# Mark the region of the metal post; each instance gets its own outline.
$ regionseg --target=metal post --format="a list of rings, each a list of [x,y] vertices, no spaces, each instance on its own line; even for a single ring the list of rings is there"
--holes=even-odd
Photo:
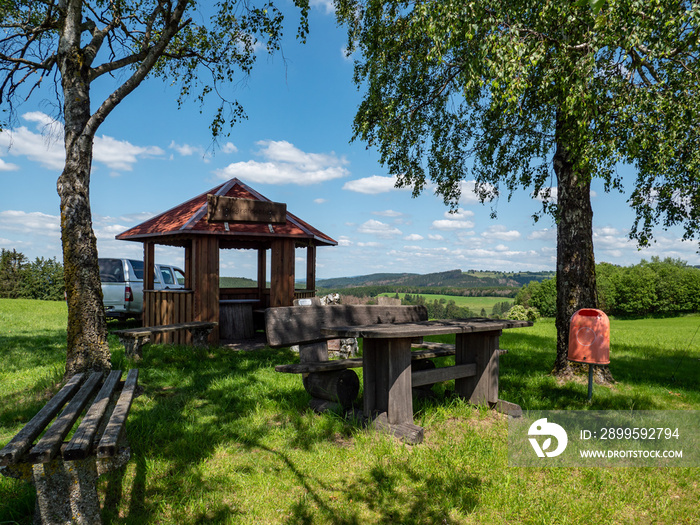
[[[591,401],[592,397],[593,385],[593,370],[594,366],[593,364],[589,364],[588,373],[588,401]]]

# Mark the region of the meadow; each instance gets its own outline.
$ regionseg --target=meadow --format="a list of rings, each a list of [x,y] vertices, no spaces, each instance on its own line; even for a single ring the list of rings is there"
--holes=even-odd
[[[224,347],[197,349],[181,346],[150,345],[139,363],[127,360],[117,338],[109,335],[115,369],[139,368],[142,394],[135,399],[127,426],[133,456],[125,468],[99,479],[104,523],[341,524],[380,523],[430,524],[435,523],[613,524],[622,523],[663,524],[696,523],[700,496],[700,468],[518,468],[507,465],[507,417],[485,408],[471,406],[450,395],[450,383],[435,386],[436,397],[415,404],[415,423],[425,427],[425,443],[413,447],[362,427],[358,422],[332,414],[317,415],[307,408],[308,398],[297,375],[275,373],[274,364],[293,362],[296,356],[288,350],[235,351]],[[555,333],[553,320],[541,319],[531,328],[504,331],[500,344],[510,352],[501,358],[501,398],[521,404],[524,409],[619,410],[700,410],[700,316],[667,319],[611,320],[611,368],[616,384],[596,387],[592,401],[588,402],[586,380],[561,383],[548,374],[554,359]],[[0,446],[4,445],[59,387],[65,362],[65,303],[0,299]],[[0,523],[31,523],[34,503],[33,489],[20,481],[0,478]]]
[[[457,296],[434,294],[409,294],[413,296],[419,295],[424,298],[426,302],[440,301],[444,300],[445,302],[454,301],[456,306],[468,308],[478,316],[483,308],[490,315],[495,304],[506,302],[513,303],[514,299],[507,297],[494,297],[490,296],[480,297],[473,297]],[[382,296],[394,297],[396,293],[381,293]],[[399,297],[403,299],[406,294],[400,293]]]

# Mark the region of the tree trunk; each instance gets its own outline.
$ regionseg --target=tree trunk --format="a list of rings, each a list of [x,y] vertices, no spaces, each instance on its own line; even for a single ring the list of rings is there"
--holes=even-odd
[[[109,370],[111,366],[107,334],[106,319],[103,306],[96,240],[92,227],[89,194],[89,188],[94,132],[86,131],[90,117],[89,68],[84,63],[80,43],[79,17],[80,2],[77,2],[77,12],[67,14],[66,26],[59,43],[58,63],[61,73],[64,98],[65,140],[66,159],[64,169],[57,182],[57,190],[60,197],[61,222],[64,274],[68,308],[66,378],[84,370]]]
[[[590,201],[590,177],[576,172],[573,165],[573,152],[566,141],[565,119],[558,117],[556,135],[557,148],[553,159],[554,169],[558,180],[557,207],[557,303],[556,307],[557,351],[553,372],[557,376],[566,376],[572,373],[570,364],[567,359],[569,326],[572,315],[580,308],[597,308],[596,279],[592,232],[593,213]]]

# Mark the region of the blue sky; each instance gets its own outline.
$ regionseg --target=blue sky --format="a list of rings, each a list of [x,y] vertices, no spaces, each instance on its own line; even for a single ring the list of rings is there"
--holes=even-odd
[[[495,203],[498,219],[490,219],[491,204],[479,205],[465,180],[459,213],[454,216],[429,187],[416,199],[405,189],[395,189],[386,169],[379,164],[377,152],[360,142],[351,143],[351,123],[362,95],[352,82],[353,64],[342,52],[346,43],[345,30],[337,27],[328,0],[311,0],[310,35],[305,46],[295,41],[294,14],[290,14],[282,53],[271,57],[262,53],[251,76],[234,82],[230,88],[249,116],[213,149],[209,129],[212,108],[201,108],[193,101],[177,110],[177,89],[157,79],[148,80],[110,115],[96,135],[90,200],[100,256],[142,258],[142,244],[114,240],[115,235],[235,176],[273,201],[286,203],[288,210],[337,240],[339,245],[318,249],[318,279],[383,272],[427,273],[455,269],[519,271],[554,270],[556,254],[555,224],[548,216],[535,223],[531,217],[542,205],[526,189]],[[61,257],[59,210],[56,181],[63,165],[62,126],[54,121],[49,90],[46,99],[34,98],[17,108],[18,121],[11,130],[0,131],[0,247],[20,251],[31,257]],[[634,171],[621,167],[627,192],[606,194],[597,182],[593,187],[595,260],[628,266],[653,256],[680,258],[692,264],[700,264],[696,243],[681,241],[681,230],[658,231],[656,244],[641,251],[626,237],[634,217],[626,201],[634,183]],[[256,257],[252,251],[221,251],[221,275],[256,277]],[[183,254],[180,249],[156,247],[156,261],[182,264]],[[112,85],[93,86],[93,104],[112,89]],[[305,273],[305,252],[298,251],[298,277]]]

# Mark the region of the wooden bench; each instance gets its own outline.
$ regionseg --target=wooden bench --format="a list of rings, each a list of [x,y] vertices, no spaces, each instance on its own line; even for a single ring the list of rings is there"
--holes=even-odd
[[[312,305],[308,306],[268,308],[265,312],[266,332],[268,345],[272,347],[299,345],[299,363],[275,366],[277,372],[303,374],[303,386],[312,397],[310,404],[316,411],[350,407],[359,393],[359,380],[356,373],[348,369],[362,367],[362,358],[329,360],[327,342],[333,338],[322,333],[320,329],[336,326],[359,326],[369,324],[392,324],[425,321],[428,317],[426,307],[420,306],[329,305],[325,306]],[[455,354],[454,346],[437,343],[415,343],[416,347],[424,344],[424,349],[413,353],[412,357],[414,374],[420,376],[420,372],[436,366],[428,359]],[[426,383],[416,377],[415,386],[430,386],[436,382]]]
[[[35,486],[37,493],[35,522],[47,524],[82,523],[101,523],[99,501],[96,488],[97,477],[124,465],[130,457],[130,451],[123,430],[137,386],[138,368],[128,371],[125,382],[120,381],[122,373],[119,369],[111,372],[106,377],[100,372],[93,372],[84,381],[86,374],[76,374],[68,382],[22,429],[0,452],[0,471],[3,475],[28,481]],[[63,441],[92,399],[92,402],[68,444]],[[38,441],[34,442],[64,406],[66,407]]]
[[[194,346],[206,346],[209,335],[217,323],[213,322],[195,321],[150,327],[145,327],[113,331],[113,333],[118,336],[125,349],[126,356],[138,358],[142,358],[142,348],[145,344],[149,343],[153,335],[177,331],[178,330],[187,330],[191,333]]]

